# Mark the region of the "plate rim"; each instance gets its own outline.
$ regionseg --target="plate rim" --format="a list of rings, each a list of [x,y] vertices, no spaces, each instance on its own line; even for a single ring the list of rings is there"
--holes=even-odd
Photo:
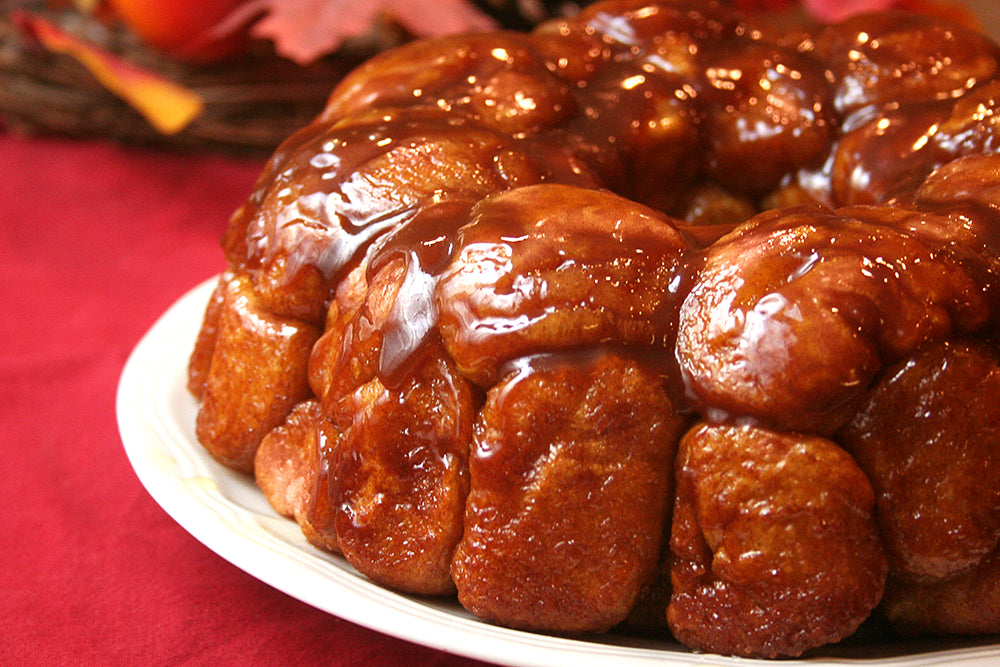
[[[452,654],[511,667],[546,667],[570,663],[583,667],[607,665],[615,661],[673,667],[710,663],[724,666],[775,665],[775,661],[740,658],[690,652],[675,642],[654,642],[611,635],[590,640],[542,635],[488,624],[459,609],[455,601],[448,604],[394,592],[366,580],[340,557],[312,547],[303,539],[294,542],[272,528],[299,528],[272,510],[249,477],[218,465],[193,439],[193,423],[182,423],[176,402],[180,400],[183,414],[192,414],[196,402],[185,389],[187,363],[206,305],[220,276],[213,276],[190,289],[167,309],[144,334],[125,362],[117,387],[115,405],[120,437],[132,469],[154,501],[189,534],[223,559],[257,579],[317,609],[384,634]],[[839,655],[779,660],[780,664],[809,666],[855,664],[868,667],[894,665],[909,667],[934,664],[994,665],[1000,660],[1000,643],[944,649],[872,659]],[[250,508],[237,503],[232,494],[259,494]],[[334,602],[326,595],[339,595]]]

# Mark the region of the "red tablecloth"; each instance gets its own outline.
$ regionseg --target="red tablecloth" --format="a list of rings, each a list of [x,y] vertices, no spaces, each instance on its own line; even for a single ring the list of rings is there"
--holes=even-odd
[[[26,139],[0,134],[0,408],[4,459],[0,465],[0,615],[6,627],[0,646],[0,665],[395,665],[470,665],[470,661],[388,637],[318,611],[262,583],[221,559],[186,533],[148,496],[129,466],[118,433],[114,411],[116,383],[128,355],[142,335],[174,300],[223,266],[218,242],[230,213],[247,196],[261,163],[124,148],[105,143]]]

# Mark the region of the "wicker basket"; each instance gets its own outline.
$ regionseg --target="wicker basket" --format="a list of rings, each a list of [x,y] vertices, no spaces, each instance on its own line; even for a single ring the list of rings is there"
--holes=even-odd
[[[142,45],[129,31],[67,7],[58,11],[43,0],[0,1],[0,124],[10,131],[32,134],[51,133],[70,136],[111,138],[123,141],[253,154],[270,152],[287,136],[310,121],[322,109],[332,88],[348,71],[378,51],[410,38],[395,25],[383,25],[341,47],[336,53],[304,68],[275,54],[267,42],[254,42],[248,54],[233,62],[210,66],[184,65]],[[82,64],[73,57],[46,51],[14,23],[14,10],[30,10],[75,37],[83,39],[131,63],[155,73],[196,93],[204,103],[204,111],[178,134],[161,135],[131,106],[99,83]],[[523,29],[562,11],[572,11],[573,6],[550,0],[479,0],[479,6],[508,28]]]

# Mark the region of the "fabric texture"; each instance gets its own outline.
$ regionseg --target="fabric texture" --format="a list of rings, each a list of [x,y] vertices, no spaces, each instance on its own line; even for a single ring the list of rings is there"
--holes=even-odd
[[[375,632],[312,608],[243,573],[191,537],[152,500],[131,470],[118,433],[114,409],[117,381],[131,349],[162,312],[185,292],[224,267],[219,241],[231,213],[249,194],[263,162],[123,147],[107,142],[23,138],[0,133],[0,415],[4,474],[0,483],[0,609],[7,628],[0,646],[0,665],[424,665],[451,667],[477,663]]]

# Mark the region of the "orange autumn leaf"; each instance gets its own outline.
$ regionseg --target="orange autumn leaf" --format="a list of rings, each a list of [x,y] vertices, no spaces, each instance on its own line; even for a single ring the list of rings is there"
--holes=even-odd
[[[174,134],[180,131],[201,114],[204,107],[203,101],[196,93],[149,70],[138,67],[103,49],[71,34],[41,17],[21,10],[13,17],[15,22],[50,52],[67,55],[77,60],[90,72],[101,85],[121,98],[141,114],[155,129],[164,134]]]

